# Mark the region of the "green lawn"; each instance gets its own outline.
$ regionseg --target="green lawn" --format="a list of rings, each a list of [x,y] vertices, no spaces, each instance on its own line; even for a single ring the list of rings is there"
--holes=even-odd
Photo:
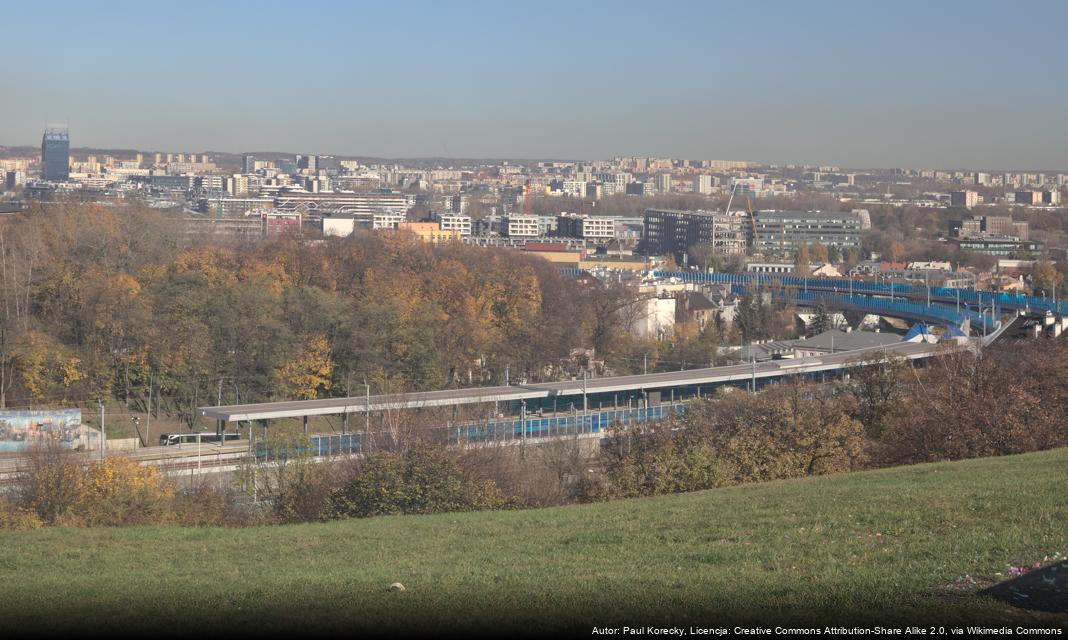
[[[885,625],[1048,622],[1064,626],[1065,617],[1026,613],[969,593],[947,593],[941,587],[964,575],[991,576],[1010,564],[1030,564],[1053,552],[1068,553],[1068,449],[1041,453],[755,485],[666,497],[540,510],[387,518],[238,530],[157,528],[61,529],[0,533],[0,629],[129,628],[175,632],[203,629],[271,630],[448,629],[533,631],[552,628],[588,633],[593,626],[878,623]],[[396,580],[408,587],[403,594],[386,590]]]

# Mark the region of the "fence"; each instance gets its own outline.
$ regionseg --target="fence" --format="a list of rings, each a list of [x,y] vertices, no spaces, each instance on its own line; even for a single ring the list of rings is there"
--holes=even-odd
[[[558,436],[604,433],[609,426],[617,423],[625,425],[662,420],[669,417],[672,413],[681,414],[685,412],[685,403],[673,403],[641,408],[617,409],[589,412],[585,415],[573,414],[491,421],[486,423],[460,425],[436,428],[434,436],[450,445],[543,438]],[[359,453],[370,436],[362,432],[346,434],[311,435],[309,445],[297,448],[296,453],[321,457],[343,454]],[[288,448],[273,446],[268,443],[257,443],[256,452],[257,459],[284,458],[290,454]],[[384,433],[375,435],[379,438],[387,437]]]

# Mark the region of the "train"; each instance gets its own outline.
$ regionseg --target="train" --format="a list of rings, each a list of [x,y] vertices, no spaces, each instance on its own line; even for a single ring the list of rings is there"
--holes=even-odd
[[[167,434],[162,434],[159,439],[159,446],[175,445],[187,443],[216,443],[220,442],[220,438],[219,434],[212,432],[201,432],[197,433]],[[235,433],[222,433],[223,442],[234,441],[239,439],[239,434]]]

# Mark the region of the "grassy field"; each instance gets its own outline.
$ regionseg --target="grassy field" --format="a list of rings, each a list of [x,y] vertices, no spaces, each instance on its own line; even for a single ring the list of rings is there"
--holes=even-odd
[[[240,530],[156,528],[44,530],[0,533],[0,628],[47,631],[79,627],[173,632],[287,630],[352,631],[360,629],[566,631],[588,634],[594,626],[780,624],[992,624],[1047,623],[1064,626],[1066,617],[1024,612],[972,593],[944,589],[961,576],[992,576],[1010,564],[1031,564],[1049,554],[1068,551],[1068,449],[1043,453],[763,484],[667,497],[540,510],[387,518]],[[396,580],[407,586],[404,593],[387,591]]]

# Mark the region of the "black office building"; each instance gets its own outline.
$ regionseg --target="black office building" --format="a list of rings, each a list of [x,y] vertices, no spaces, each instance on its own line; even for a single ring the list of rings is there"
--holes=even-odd
[[[67,129],[50,128],[45,131],[42,140],[42,179],[52,181],[64,181],[69,179],[70,151],[69,135]]]

